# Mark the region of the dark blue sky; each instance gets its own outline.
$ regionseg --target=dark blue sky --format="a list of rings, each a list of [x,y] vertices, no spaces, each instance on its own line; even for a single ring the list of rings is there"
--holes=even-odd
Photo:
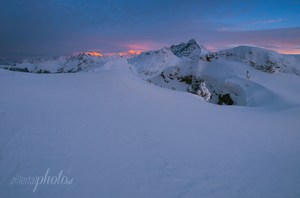
[[[300,0],[212,0],[208,1],[194,0],[77,0],[0,0],[0,56],[55,55],[60,55],[75,52],[97,50],[105,52],[118,52],[133,49],[143,50],[154,49],[195,38],[198,42],[213,50],[221,49],[239,45],[255,45],[287,53],[296,52],[300,53]]]

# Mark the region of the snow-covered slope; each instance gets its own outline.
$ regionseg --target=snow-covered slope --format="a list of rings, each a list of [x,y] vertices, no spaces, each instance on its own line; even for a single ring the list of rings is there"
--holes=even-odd
[[[131,58],[128,59],[128,62],[132,64],[136,71],[140,74],[145,78],[148,78],[157,74],[167,67],[174,66],[180,63],[180,58],[174,55],[170,49],[166,48],[161,48],[163,49],[152,51],[150,51],[144,52],[139,55],[135,57]]]
[[[280,54],[276,52],[260,48],[247,46],[240,46],[230,49],[221,51],[207,55],[204,59],[211,61],[220,58],[224,60],[236,61],[238,62],[245,63],[259,70],[270,73],[279,72],[293,74],[300,75],[300,60],[297,56]]]
[[[275,102],[280,99],[269,89],[260,83],[260,79],[261,77],[269,74],[256,70],[248,65],[231,61],[216,60],[212,62],[196,61],[189,61],[183,62],[177,66],[167,68],[159,74],[153,77],[148,79],[148,82],[166,88],[179,91],[189,92],[204,98],[208,102],[216,104],[221,104],[245,106],[264,106]]]
[[[0,70],[0,197],[11,198],[54,197],[75,198],[88,197],[139,198],[144,197],[167,198],[181,197],[234,198],[280,198],[285,197],[296,198],[300,196],[299,184],[300,178],[300,135],[299,131],[300,103],[299,76],[279,73],[269,74],[249,67],[252,83],[244,78],[245,65],[234,63],[221,66],[216,62],[203,65],[193,62],[181,74],[187,74],[191,71],[198,72],[203,76],[216,75],[215,79],[223,79],[228,83],[250,83],[249,89],[260,90],[253,97],[259,99],[263,93],[271,97],[255,107],[232,107],[213,105],[192,94],[160,88],[139,78],[130,70],[131,66],[123,58],[93,67],[93,72],[85,72],[45,75]],[[55,183],[60,174],[73,181],[69,184]],[[31,183],[19,178],[40,177],[39,184]],[[47,178],[53,178],[53,184],[47,182]],[[226,81],[230,76],[234,79]]]

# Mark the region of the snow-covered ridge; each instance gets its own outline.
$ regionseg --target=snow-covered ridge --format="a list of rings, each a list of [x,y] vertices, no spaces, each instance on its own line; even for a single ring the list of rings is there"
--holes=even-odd
[[[181,60],[179,57],[175,56],[169,48],[163,48],[159,50],[157,50],[144,52],[139,55],[135,57],[131,58],[128,59],[128,62],[133,65],[133,66],[138,73],[142,75],[142,77],[147,78],[157,75],[158,73],[162,71],[166,68],[177,65]]]
[[[25,59],[20,63],[15,63],[7,65],[1,65],[0,68],[7,69],[13,71],[17,71],[35,73],[72,73],[77,72],[84,71],[88,68],[92,67],[96,65],[101,65],[116,58],[112,56],[96,56],[88,52],[86,53],[78,53],[71,55],[65,56],[61,56],[42,58],[35,58]]]
[[[198,60],[202,56],[210,52],[203,46],[199,45],[193,38],[186,43],[183,42],[177,45],[174,45],[157,50],[149,51],[144,52],[134,57],[128,59],[129,63],[133,65],[137,72],[143,76],[141,77],[148,79],[156,75],[161,72],[166,68],[178,65],[187,60]]]
[[[300,75],[300,60],[298,56],[292,55],[279,54],[279,53],[261,48],[249,46],[239,46],[234,48],[213,53],[211,53],[201,58],[207,61],[212,61],[217,59],[221,59],[225,61],[234,61],[248,64],[254,68],[266,72],[271,73],[280,72],[284,73]]]
[[[134,66],[143,76],[149,82],[158,86],[178,91],[189,92],[204,98],[207,102],[218,104],[248,106],[259,106],[276,99],[272,92],[251,79],[256,70],[260,72],[272,73],[279,72],[299,75],[297,67],[300,62],[296,56],[283,55],[275,52],[259,48],[244,46],[239,47],[214,53],[206,51],[202,52],[195,40],[191,40],[187,43],[183,43],[149,53],[145,53],[141,56],[135,58]],[[175,62],[171,63],[165,60],[170,54],[161,52],[169,49],[172,51],[174,55],[181,58]],[[152,54],[160,54],[159,58]]]

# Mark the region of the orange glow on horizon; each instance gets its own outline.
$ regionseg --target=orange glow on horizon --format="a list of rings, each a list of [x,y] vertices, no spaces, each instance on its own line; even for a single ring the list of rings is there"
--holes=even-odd
[[[137,55],[141,54],[141,51],[139,50],[130,50],[127,52],[131,55]]]
[[[96,56],[101,57],[104,55],[98,52],[92,51],[91,52],[87,52],[85,53],[91,56]]]
[[[117,54],[120,56],[135,55],[138,55],[142,53],[142,51],[140,50],[131,50],[133,49],[129,50],[126,52],[121,52]]]
[[[121,56],[127,56],[138,55],[142,53],[144,51],[148,51],[146,50],[130,49],[130,50],[123,52],[113,53],[115,52],[107,53],[103,53],[105,54],[95,51],[93,51],[83,52],[88,55],[97,57],[110,56],[118,55]],[[284,54],[293,54],[297,55],[298,53],[300,56],[300,49],[270,49],[279,53]],[[219,51],[220,49],[217,48],[212,46],[209,46],[207,47],[210,51],[215,52]]]
[[[300,49],[284,49],[280,50],[275,50],[279,53],[286,54],[300,54]]]
[[[92,51],[82,52],[84,53],[91,56],[105,57],[108,56],[129,56],[140,55],[142,52],[155,49],[159,49],[160,46],[156,46],[152,43],[133,43],[129,44],[126,44],[121,46],[121,48],[125,49],[126,51],[118,51],[112,52],[114,51],[109,51],[105,52],[104,50],[100,49],[89,49]],[[127,48],[128,50],[126,50]]]

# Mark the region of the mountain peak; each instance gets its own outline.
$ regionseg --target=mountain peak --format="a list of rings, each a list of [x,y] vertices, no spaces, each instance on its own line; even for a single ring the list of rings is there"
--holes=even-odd
[[[199,46],[195,39],[190,39],[188,42],[188,44],[194,44]]]
[[[173,53],[175,55],[179,57],[186,57],[193,58],[201,56],[199,55],[207,54],[208,52],[208,51],[205,47],[201,46],[203,45],[199,46],[195,39],[191,39],[186,43],[183,42],[177,45],[172,45],[170,48],[170,49]]]

